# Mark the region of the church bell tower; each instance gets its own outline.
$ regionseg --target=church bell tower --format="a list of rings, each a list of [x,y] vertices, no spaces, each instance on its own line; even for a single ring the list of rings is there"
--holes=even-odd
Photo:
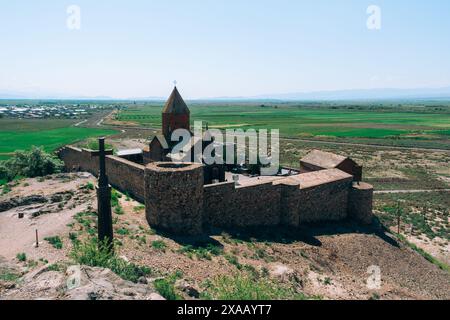
[[[190,131],[190,111],[187,106],[180,94],[176,86],[175,86],[169,98],[166,103],[162,112],[162,130],[166,141],[170,142],[172,133],[178,129],[185,129]]]

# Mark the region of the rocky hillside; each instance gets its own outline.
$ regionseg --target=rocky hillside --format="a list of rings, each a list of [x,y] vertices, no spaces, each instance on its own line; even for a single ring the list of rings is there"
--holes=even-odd
[[[22,180],[10,186],[11,191],[0,197],[0,299],[162,299],[250,299],[254,298],[271,299],[450,299],[450,274],[445,265],[439,266],[412,249],[408,243],[400,241],[376,224],[368,229],[349,224],[304,227],[300,230],[257,230],[244,232],[235,230],[212,230],[208,237],[192,239],[175,238],[153,231],[146,222],[142,205],[122,194],[113,191],[114,222],[116,256],[105,257],[92,242],[96,234],[95,179],[87,173],[50,176],[46,178]],[[38,230],[39,246],[35,245],[36,230]]]

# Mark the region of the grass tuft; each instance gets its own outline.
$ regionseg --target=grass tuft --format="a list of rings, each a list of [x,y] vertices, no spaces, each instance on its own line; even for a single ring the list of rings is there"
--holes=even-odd
[[[25,262],[27,259],[27,257],[25,253],[18,253],[16,256],[17,260],[21,262]]]
[[[161,240],[155,240],[157,241],[153,241],[151,245],[152,247],[153,248],[157,250],[163,251],[165,250],[167,246],[165,242]]]
[[[212,256],[218,256],[223,254],[223,248],[219,246],[213,244],[209,244],[205,247],[201,246],[196,246],[188,245],[184,246],[177,252],[185,254],[192,259],[195,255],[195,257],[200,260],[204,259],[205,260],[212,260]]]
[[[78,264],[94,267],[100,267],[109,269],[125,280],[131,281],[135,283],[142,277],[149,275],[151,272],[151,268],[140,266],[130,263],[119,257],[114,253],[110,253],[107,249],[106,244],[98,246],[97,240],[93,239],[90,241],[74,245],[71,256]]]
[[[182,297],[178,294],[176,293],[175,284],[176,280],[177,280],[182,276],[178,273],[169,276],[163,279],[159,279],[155,280],[154,284],[155,288],[161,296],[168,300],[182,300]]]
[[[57,249],[61,249],[63,248],[63,244],[61,238],[59,236],[56,236],[52,237],[47,237],[43,239],[50,243],[53,247]]]
[[[251,276],[238,274],[234,276],[219,276],[205,283],[205,290],[202,294],[202,298],[212,300],[296,300],[304,300],[309,298],[302,293],[298,293],[293,289],[276,283],[266,279],[256,279]]]

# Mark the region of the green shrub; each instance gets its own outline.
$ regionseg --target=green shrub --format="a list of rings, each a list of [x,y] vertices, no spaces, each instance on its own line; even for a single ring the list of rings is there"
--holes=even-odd
[[[19,274],[10,272],[5,272],[7,273],[0,273],[0,279],[1,281],[14,282],[18,280],[21,276]]]
[[[38,262],[34,260],[29,260],[27,264],[28,269],[29,268],[33,268],[37,266],[38,264]]]
[[[143,205],[137,205],[139,206],[135,206],[133,209],[134,212],[139,212],[145,209],[145,206]]]
[[[138,279],[151,273],[151,269],[147,267],[142,267],[126,261],[118,257],[115,253],[111,253],[108,251],[106,243],[99,246],[96,240],[94,239],[87,242],[75,244],[70,256],[75,260],[76,263],[93,267],[100,267],[109,269],[125,280],[131,281],[136,283]]]
[[[8,170],[4,164],[4,162],[0,162],[0,186],[6,184],[8,182],[9,178]]]
[[[303,300],[307,298],[304,294],[298,293],[291,288],[289,288],[265,279],[256,279],[250,276],[238,274],[234,276],[219,276],[210,281],[207,281],[205,285],[206,289],[204,293],[202,293],[202,298],[206,299],[223,300]]]
[[[12,191],[11,187],[7,184],[4,184],[2,190],[2,194],[4,195]]]
[[[115,214],[119,215],[123,215],[125,213],[123,209],[120,205],[117,205],[114,209]]]
[[[198,259],[202,259],[211,260],[213,255],[216,256],[223,254],[223,248],[219,246],[213,244],[209,244],[205,247],[201,246],[197,246],[187,245],[183,247],[179,250],[180,253],[184,253],[185,254],[191,258],[195,255]]]
[[[181,276],[177,273],[163,279],[161,279],[155,280],[154,285],[155,288],[161,296],[168,300],[181,300],[182,298],[181,296],[176,293],[175,286],[175,284],[176,280]]]
[[[48,237],[43,239],[50,243],[53,247],[57,249],[61,249],[63,248],[63,244],[61,238],[58,236],[54,236],[56,237]]]
[[[225,255],[225,259],[231,264],[235,266],[238,270],[241,270],[242,268],[242,266],[239,262],[238,257],[237,257],[234,255],[227,255],[229,254]]]
[[[70,232],[69,234],[69,238],[73,244],[75,244],[79,242],[77,233]]]
[[[18,253],[16,256],[17,259],[21,262],[25,262],[27,259],[27,257],[25,253]]]
[[[34,147],[29,151],[16,151],[12,157],[3,162],[0,166],[0,179],[14,180],[13,179],[18,176],[27,177],[40,177],[60,172],[63,168],[63,162],[56,157],[47,153],[42,148]],[[5,168],[8,168],[7,172],[5,174]]]
[[[89,235],[95,235],[97,231],[96,224],[96,220],[97,214],[94,212],[80,212],[75,215],[74,218],[79,224],[81,224]]]
[[[83,148],[92,150],[97,151],[99,150],[99,144],[98,139],[89,139],[85,144],[81,146]],[[105,143],[105,149],[108,150],[114,150],[113,146],[109,144]]]
[[[154,249],[163,251],[165,250],[167,246],[165,242],[161,240],[155,240],[157,241],[153,241],[151,245]]]
[[[111,195],[111,206],[114,207],[119,206],[119,199],[123,197],[122,196],[117,190],[113,189],[112,188]]]
[[[111,206],[114,207],[118,205],[119,198],[118,197],[117,191],[114,189],[112,189],[111,192]]]
[[[94,190],[95,188],[94,184],[92,182],[88,182],[88,183],[80,188],[84,189],[89,190]]]
[[[380,296],[378,293],[373,293],[369,299],[370,300],[380,300],[381,297]]]
[[[54,264],[50,265],[47,269],[49,271],[56,271],[58,272],[63,270],[62,266],[58,264]]]
[[[138,236],[137,239],[141,245],[143,245],[147,243],[147,240],[145,236]]]
[[[116,231],[118,233],[116,234],[122,235],[126,235],[130,234],[130,231],[128,229],[124,228],[121,228]]]

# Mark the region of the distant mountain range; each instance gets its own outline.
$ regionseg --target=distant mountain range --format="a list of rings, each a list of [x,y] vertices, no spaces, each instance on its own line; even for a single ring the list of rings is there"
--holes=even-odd
[[[442,88],[429,88],[407,89],[396,89],[392,88],[348,90],[328,91],[307,92],[280,94],[262,95],[251,97],[255,99],[268,99],[291,100],[374,100],[407,99],[424,99],[431,98],[435,99],[450,98],[450,87],[444,87]]]
[[[54,93],[40,92],[28,92],[12,91],[0,90],[0,99],[18,100],[21,99],[44,100],[116,100],[112,98],[105,96],[92,96],[94,97],[85,96],[67,95]]]
[[[409,99],[450,99],[450,87],[443,87],[440,88],[396,89],[392,88],[343,90],[329,91],[301,92],[278,94],[268,94],[253,96],[227,97],[199,98],[194,100],[284,100],[293,101],[298,100],[302,101],[339,100],[386,100]],[[43,100],[47,99],[62,100],[135,100],[143,101],[154,100],[164,100],[167,98],[154,96],[146,97],[136,97],[125,99],[117,99],[105,96],[95,96],[91,97],[85,96],[74,96],[57,94],[24,92],[0,91],[0,99],[38,99]]]

